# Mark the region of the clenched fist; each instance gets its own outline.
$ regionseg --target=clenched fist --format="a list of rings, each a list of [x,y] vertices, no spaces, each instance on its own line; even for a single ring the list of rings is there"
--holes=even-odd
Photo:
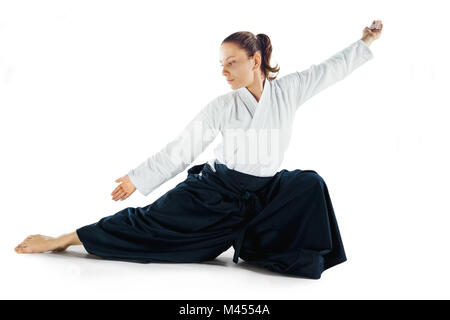
[[[370,27],[366,27],[362,30],[363,35],[361,39],[362,40],[369,44],[375,40],[377,40],[381,35],[383,27],[381,20],[375,20]]]
[[[121,183],[114,190],[111,194],[113,198],[111,199],[115,201],[120,200],[124,200],[130,196],[136,189],[136,188],[129,178],[128,175],[124,175],[124,176],[115,180],[115,182]]]

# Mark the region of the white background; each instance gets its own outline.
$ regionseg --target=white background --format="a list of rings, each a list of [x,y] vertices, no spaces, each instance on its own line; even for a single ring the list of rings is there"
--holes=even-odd
[[[450,284],[448,180],[450,176],[448,142],[448,98],[449,50],[445,1],[158,1],[0,1],[0,119],[1,153],[0,298],[213,299],[381,299],[450,298],[448,288]],[[306,102],[297,113],[292,139],[281,169],[314,169],[326,180],[349,261],[325,271],[319,281],[280,275],[250,266],[241,260],[237,266],[232,262],[233,248],[229,249],[214,261],[196,264],[141,264],[103,260],[87,254],[82,246],[70,247],[67,252],[19,255],[12,249],[29,234],[61,235],[130,206],[146,206],[186,178],[185,170],[146,197],[137,192],[123,202],[112,201],[110,194],[116,185],[115,180],[169,143],[202,107],[213,98],[232,90],[221,74],[219,47],[225,37],[238,30],[269,34],[273,45],[273,65],[280,64],[279,77],[317,64],[361,38],[363,28],[378,19],[383,20],[383,35],[370,46],[375,58],[363,65],[346,78]],[[220,135],[192,165],[202,163],[211,158]]]

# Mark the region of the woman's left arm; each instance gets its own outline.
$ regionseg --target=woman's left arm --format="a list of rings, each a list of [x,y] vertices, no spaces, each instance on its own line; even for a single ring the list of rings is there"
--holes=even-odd
[[[364,63],[375,57],[369,47],[372,41],[379,38],[382,29],[376,31],[367,27],[363,29],[363,37],[321,63],[316,65],[314,64],[309,68],[301,72],[294,72],[278,79],[280,86],[285,89],[293,101],[292,104],[297,111],[299,106],[318,93],[335,83],[343,79]]]

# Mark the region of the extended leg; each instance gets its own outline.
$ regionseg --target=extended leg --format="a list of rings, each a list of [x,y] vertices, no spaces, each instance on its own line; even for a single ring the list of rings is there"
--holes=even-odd
[[[242,219],[238,216],[239,206],[237,201],[232,201],[219,191],[222,187],[220,183],[210,178],[190,175],[186,180],[180,183],[149,205],[142,207],[127,207],[112,215],[102,218],[98,222],[84,226],[75,231],[87,252],[106,259],[145,263],[156,262],[173,262],[188,263],[212,260],[230,247],[234,240],[234,229]]]
[[[70,245],[80,245],[82,244],[77,235],[75,231],[71,233],[65,234],[58,237],[54,237],[46,236],[38,234],[28,236],[25,240],[16,247],[15,250],[18,253],[40,253],[44,252],[49,251],[57,252],[66,250]]]

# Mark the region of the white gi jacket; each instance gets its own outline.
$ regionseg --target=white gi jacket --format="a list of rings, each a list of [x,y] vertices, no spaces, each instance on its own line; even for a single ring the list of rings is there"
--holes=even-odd
[[[177,138],[128,173],[130,180],[143,195],[148,195],[159,186],[187,168],[217,136],[220,131],[224,141],[214,149],[215,158],[208,161],[214,171],[214,162],[225,164],[228,168],[252,175],[264,177],[273,176],[278,170],[290,140],[294,116],[300,105],[319,92],[347,76],[355,69],[374,57],[372,52],[364,41],[358,40],[324,61],[301,72],[294,72],[272,81],[265,80],[262,94],[259,103],[245,86],[212,99],[184,129]]]

